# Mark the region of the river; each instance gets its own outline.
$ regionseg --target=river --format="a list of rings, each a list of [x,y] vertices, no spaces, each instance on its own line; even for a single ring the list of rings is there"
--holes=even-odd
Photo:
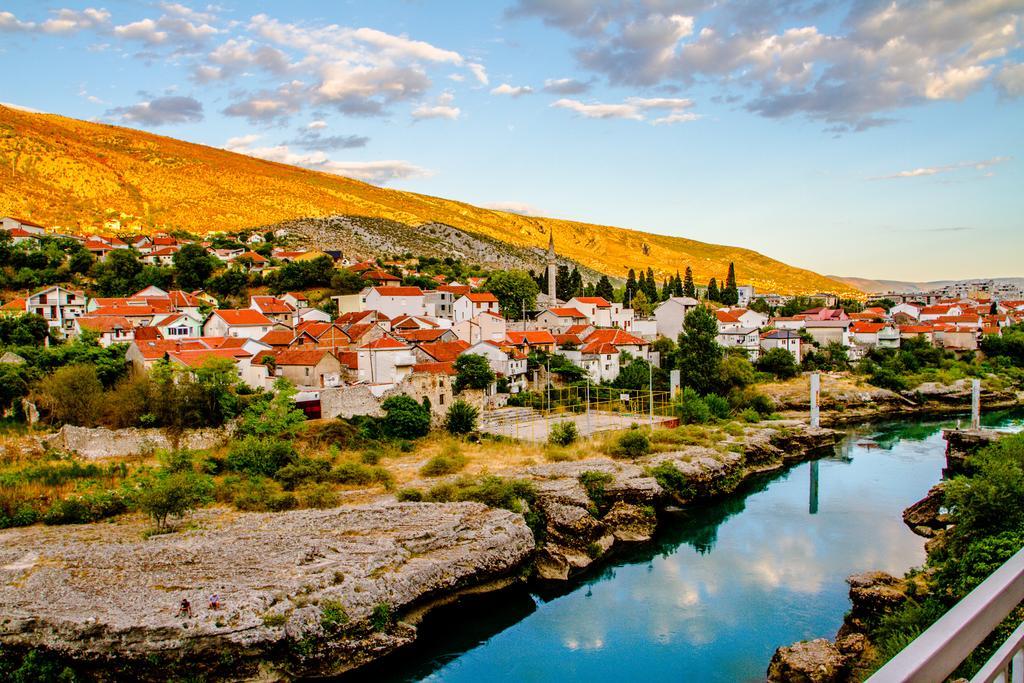
[[[731,497],[665,521],[655,544],[616,558],[612,564],[554,594],[522,591],[502,593],[432,614],[421,627],[421,643],[386,666],[363,674],[368,680],[465,682],[498,681],[536,682],[557,681],[762,681],[775,648],[803,639],[833,637],[849,607],[847,575],[876,568],[898,575],[924,561],[923,539],[912,534],[900,519],[903,509],[920,498],[941,478],[945,445],[940,430],[955,421],[889,423],[850,429],[835,455],[752,481]],[[1004,413],[987,416],[988,425],[1020,427],[1022,416]]]

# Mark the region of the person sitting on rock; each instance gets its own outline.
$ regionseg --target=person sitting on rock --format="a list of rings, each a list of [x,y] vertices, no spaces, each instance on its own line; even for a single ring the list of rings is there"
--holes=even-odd
[[[219,597],[216,593],[210,596],[209,605],[209,609],[214,610],[218,610],[220,607],[220,602]]]
[[[193,614],[190,602],[187,598],[183,598],[180,604],[180,608],[178,614],[179,617],[193,617]]]

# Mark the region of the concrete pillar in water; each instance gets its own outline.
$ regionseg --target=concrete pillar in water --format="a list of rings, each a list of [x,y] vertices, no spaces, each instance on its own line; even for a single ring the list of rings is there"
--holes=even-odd
[[[681,379],[681,373],[679,369],[675,369],[670,371],[670,394],[671,398],[675,398],[680,389]]]
[[[971,428],[972,430],[976,430],[980,429],[980,379],[972,379],[972,405]]]
[[[819,475],[819,462],[815,460],[810,463],[810,480],[809,503],[809,514],[817,514],[818,510]]]
[[[813,372],[810,377],[810,426],[816,428],[820,426],[819,401],[818,403],[820,385],[820,374],[817,372]]]

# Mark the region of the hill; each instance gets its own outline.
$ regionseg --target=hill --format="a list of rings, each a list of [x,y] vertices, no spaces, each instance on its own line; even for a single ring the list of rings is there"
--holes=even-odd
[[[895,292],[915,293],[936,290],[960,282],[975,280],[992,280],[998,283],[1005,283],[1024,288],[1024,278],[1016,277],[983,277],[960,280],[941,280],[922,282],[864,278],[860,277],[831,275],[827,277],[870,294],[878,293]]]
[[[654,269],[659,279],[691,265],[698,283],[725,276],[729,261],[735,262],[739,282],[754,284],[759,290],[786,293],[836,292],[856,296],[853,288],[807,270],[790,266],[750,250],[633,230],[557,219],[531,217],[481,208],[461,202],[374,186],[347,178],[276,163],[140,131],[0,106],[0,215],[22,216],[44,225],[87,232],[115,220],[124,231],[146,232],[181,228],[199,233],[238,230],[303,218],[344,215],[384,219],[416,228],[434,222],[525,248],[544,248],[551,233],[561,255],[596,271],[622,278],[629,267]]]

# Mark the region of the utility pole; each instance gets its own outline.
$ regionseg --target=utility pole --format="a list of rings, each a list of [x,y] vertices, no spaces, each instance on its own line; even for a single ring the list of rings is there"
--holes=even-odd
[[[589,438],[592,432],[590,410],[590,377],[588,371],[587,375],[586,398],[586,421],[587,435]]]
[[[650,427],[653,431],[654,421],[653,391],[653,365],[648,359],[649,373],[649,417]]]

